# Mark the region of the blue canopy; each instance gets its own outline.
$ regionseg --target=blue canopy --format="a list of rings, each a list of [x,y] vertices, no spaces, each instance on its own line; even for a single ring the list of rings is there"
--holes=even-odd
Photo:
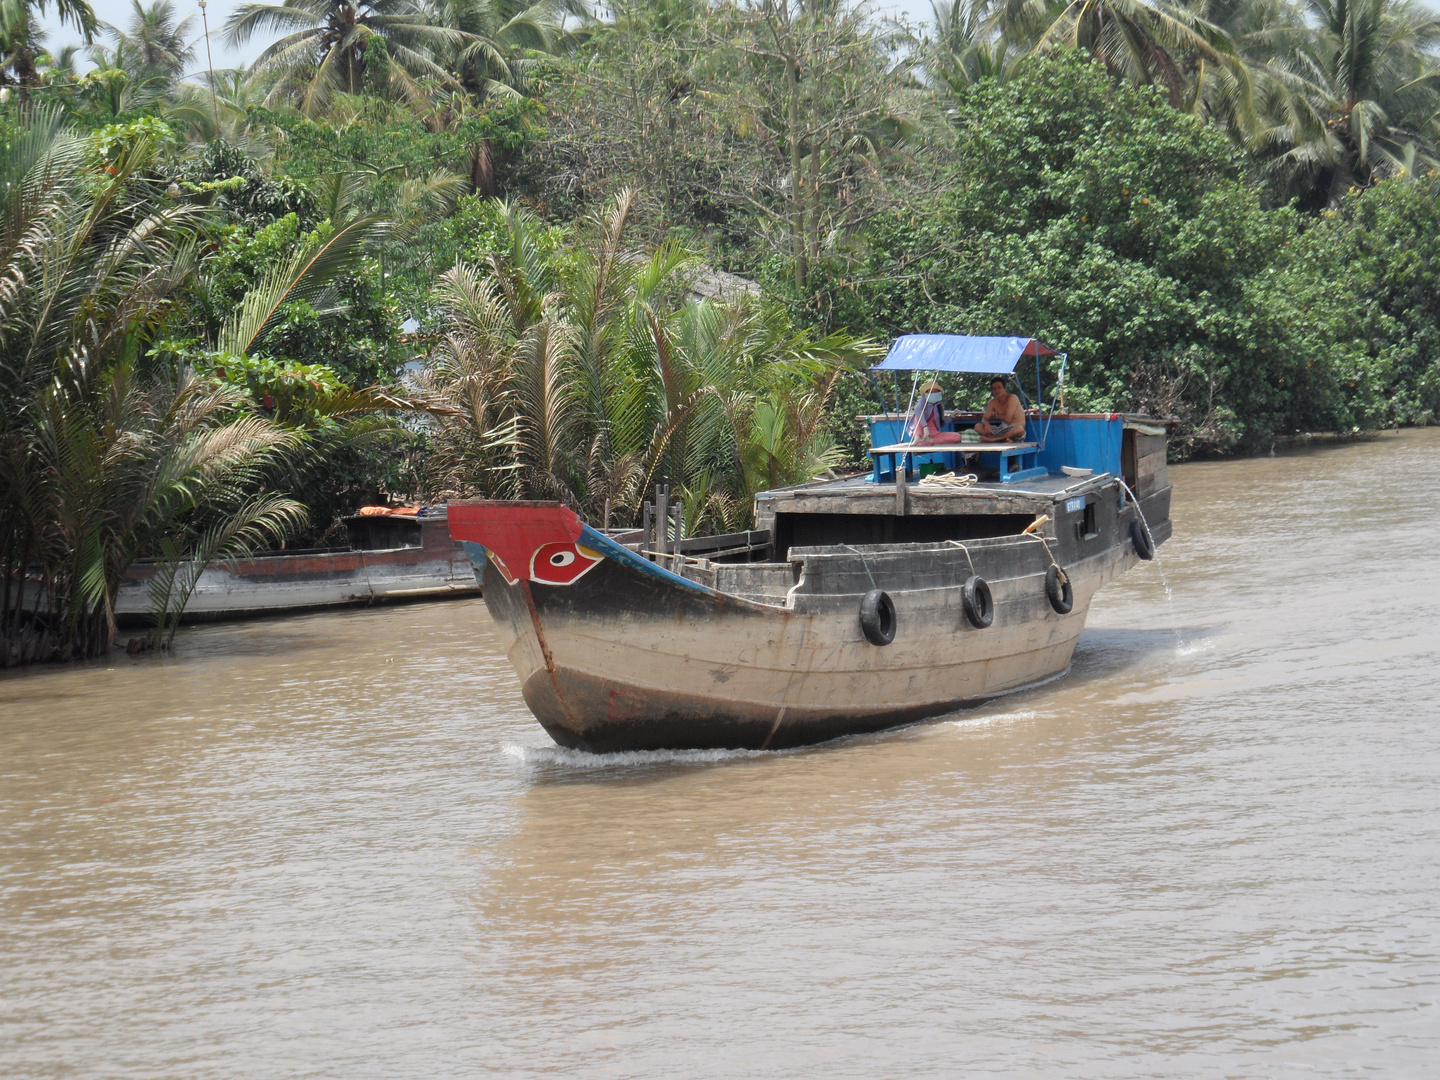
[[[1021,358],[1052,354],[1053,350],[1032,338],[953,335],[905,335],[896,340],[884,361],[871,370],[945,371],[963,373],[1003,375],[1011,373]]]

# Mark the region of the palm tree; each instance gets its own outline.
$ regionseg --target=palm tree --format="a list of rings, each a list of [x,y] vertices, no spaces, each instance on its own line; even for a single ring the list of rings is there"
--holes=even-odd
[[[262,103],[268,91],[249,76],[245,69],[227,68],[198,74],[199,82],[183,82],[174,88],[171,102],[165,111],[167,117],[183,121],[189,129],[189,137],[202,142],[211,142],[217,139],[245,149],[253,156],[264,157],[269,150],[254,139],[250,131],[249,108]]]
[[[282,4],[244,3],[226,20],[226,40],[233,46],[245,45],[256,33],[269,29],[287,32],[258,56],[251,70],[258,76],[274,75],[277,79],[266,101],[272,103],[294,94],[303,112],[312,115],[322,112],[333,92],[359,93],[370,79],[381,77],[405,96],[418,95],[420,79],[439,84],[454,84],[454,77],[435,59],[465,48],[471,36],[456,28],[433,25],[416,0],[287,0]]]
[[[98,44],[90,47],[88,54],[93,68],[79,80],[86,96],[97,109],[112,118],[123,112],[147,107],[155,103],[163,92],[163,79],[145,80],[131,77],[127,44],[123,37],[113,49]]]
[[[374,428],[373,413],[418,407],[377,387],[350,389],[336,380],[276,389],[273,417],[262,414],[249,391],[219,370],[202,374],[150,351],[176,310],[180,292],[200,269],[200,227],[211,212],[199,202],[174,197],[155,170],[155,140],[135,135],[109,152],[63,126],[58,109],[22,113],[22,130],[0,167],[0,509],[0,662],[91,655],[107,650],[115,632],[113,600],[133,560],[150,555],[161,561],[153,595],[161,633],[172,630],[193,584],[208,563],[286,536],[305,522],[305,507],[267,487],[287,460],[318,445],[310,429],[318,423],[330,439]],[[328,236],[299,246],[249,291],[215,340],[218,361],[239,366],[261,350],[296,300],[333,310],[327,287],[337,273],[352,267],[382,226],[368,219],[347,219]]]
[[[452,95],[447,109],[453,121],[462,121],[467,115],[483,109],[492,97],[516,99],[528,92],[537,54],[556,55],[572,45],[577,37],[564,29],[567,15],[584,25],[591,20],[584,0],[543,0],[526,8],[510,0],[423,0],[424,10],[433,25],[452,28],[465,36],[447,53],[438,57],[463,90]],[[493,146],[487,137],[476,142],[469,169],[473,189],[488,198],[496,195]]]
[[[189,39],[194,30],[194,16],[187,16],[177,22],[173,0],[154,0],[148,8],[138,0],[131,0],[131,16],[127,32],[110,28],[117,41],[126,44],[127,64],[139,80],[160,79],[167,85],[180,77],[195,58],[195,50]]]
[[[424,0],[424,12],[432,25],[452,28],[465,36],[442,61],[472,96],[481,101],[492,95],[515,97],[526,88],[532,61],[526,54],[554,54],[564,39],[564,21],[567,14],[584,20],[590,13],[579,0],[545,0],[526,7],[509,0]]]
[[[1136,82],[1163,86],[1176,106],[1185,105],[1187,60],[1191,57],[1228,68],[1239,77],[1244,71],[1227,36],[1193,8],[1175,0],[1072,0],[1052,7],[1049,0],[1025,0],[1021,9],[1030,20],[1045,16],[1047,24],[1039,31],[1034,48],[1037,52],[1059,45],[1086,49],[1112,72]]]
[[[932,85],[957,93],[984,80],[1005,81],[1028,53],[1040,28],[1018,26],[1016,16],[1025,16],[1026,10],[1010,11],[992,0],[953,0],[947,5],[932,4],[934,36],[927,44],[925,67],[927,79]]]
[[[257,489],[262,471],[295,445],[296,434],[247,410],[238,392],[182,370],[147,369],[143,357],[197,264],[200,206],[167,197],[153,175],[154,141],[139,135],[107,155],[63,126],[58,109],[22,113],[22,131],[0,169],[0,507],[0,655],[5,663],[96,654],[108,649],[115,633],[114,600],[122,577],[135,558],[149,553],[180,559],[225,557],[266,536],[281,536],[303,519],[303,509],[288,499]]]
[[[22,87],[22,101],[26,88],[36,85],[40,81],[36,63],[44,37],[36,18],[47,13],[48,0],[0,0],[0,83],[11,82]],[[56,15],[61,23],[71,25],[81,32],[86,44],[90,44],[100,24],[87,0],[55,0]]]
[[[496,204],[510,236],[505,250],[494,251],[485,267],[459,264],[445,275],[435,294],[446,327],[426,378],[456,409],[456,417],[439,429],[430,483],[437,491],[562,499],[597,522],[637,517],[644,494],[655,483],[671,483],[685,502],[688,526],[725,525],[749,518],[751,497],[759,484],[808,478],[831,463],[822,417],[838,371],[876,352],[871,344],[839,334],[824,338],[794,330],[781,307],[757,303],[674,302],[695,262],[693,255],[672,245],[638,249],[626,240],[634,197],[626,190],[593,221],[575,251],[556,253],[554,265],[539,255],[538,224],[526,211]]]
[[[1440,108],[1440,69],[1433,52],[1440,39],[1440,15],[1406,0],[1308,0],[1314,29],[1279,55],[1271,66],[1275,76],[1265,104],[1273,118],[1265,156],[1283,188],[1301,197],[1302,204],[1315,209],[1335,202],[1348,190],[1406,170],[1408,162],[1434,168],[1437,156],[1436,116]]]

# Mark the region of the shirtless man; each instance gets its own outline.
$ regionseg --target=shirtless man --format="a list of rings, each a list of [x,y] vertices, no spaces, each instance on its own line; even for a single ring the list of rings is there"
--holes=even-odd
[[[1022,441],[1025,435],[1025,420],[1024,411],[1018,397],[1007,392],[1005,379],[997,377],[991,383],[992,395],[975,429],[982,442]]]

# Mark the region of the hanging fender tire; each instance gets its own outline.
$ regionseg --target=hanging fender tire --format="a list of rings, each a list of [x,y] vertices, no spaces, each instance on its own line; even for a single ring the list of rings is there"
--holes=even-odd
[[[977,629],[983,629],[992,625],[994,617],[994,604],[992,594],[987,582],[977,575],[972,575],[964,583],[962,590],[962,603],[967,620]]]
[[[879,589],[872,589],[862,597],[859,613],[859,619],[862,631],[869,642],[876,646],[886,646],[893,641],[896,630],[896,615],[894,605],[888,594]]]
[[[1131,522],[1130,533],[1136,556],[1143,561],[1151,561],[1155,554],[1155,546],[1149,531],[1142,520],[1137,519]]]
[[[1047,598],[1054,612],[1062,615],[1070,613],[1073,608],[1073,589],[1067,574],[1058,565],[1052,564],[1047,571],[1045,585]]]

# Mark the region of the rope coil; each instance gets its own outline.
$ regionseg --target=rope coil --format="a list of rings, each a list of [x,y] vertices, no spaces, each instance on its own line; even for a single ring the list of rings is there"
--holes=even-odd
[[[965,474],[935,474],[922,478],[919,484],[921,488],[927,487],[942,488],[968,488],[978,482],[978,477],[972,473]]]

